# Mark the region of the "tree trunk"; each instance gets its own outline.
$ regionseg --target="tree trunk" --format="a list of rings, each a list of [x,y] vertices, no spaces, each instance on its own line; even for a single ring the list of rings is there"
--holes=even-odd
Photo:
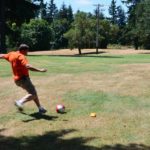
[[[79,46],[78,51],[80,56],[82,53],[81,52],[81,48]]]
[[[98,47],[96,47],[96,54],[100,53],[98,51]]]
[[[138,50],[139,46],[139,41],[138,37],[135,37],[134,42],[135,51],[136,50]]]

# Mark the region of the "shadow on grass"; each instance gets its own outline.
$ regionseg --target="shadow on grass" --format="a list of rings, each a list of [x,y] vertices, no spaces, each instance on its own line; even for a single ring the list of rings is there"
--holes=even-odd
[[[101,147],[96,147],[88,145],[87,146],[88,142],[89,142],[95,139],[94,137],[86,138],[82,137],[68,138],[62,138],[65,136],[73,132],[77,132],[77,130],[71,129],[67,129],[69,130],[54,131],[48,132],[43,135],[33,136],[26,136],[15,138],[17,137],[6,137],[2,135],[0,135],[0,150],[150,150],[150,147],[142,144],[134,144],[124,145],[120,144],[112,145],[105,145]]]
[[[70,56],[65,55],[67,56],[61,55],[48,55],[51,57],[82,57],[91,58],[89,57],[93,58],[91,57],[96,58],[124,58],[121,56],[96,56],[92,55],[94,56],[90,55],[84,55],[86,54],[82,55]],[[34,56],[35,56],[35,55],[34,54]]]
[[[28,122],[36,120],[42,120],[40,119],[49,120],[47,121],[53,120],[59,117],[55,116],[51,116],[44,114],[37,113],[27,114],[28,113],[21,112],[21,114],[26,115],[30,117],[31,117],[31,119],[23,120],[23,122]]]
[[[68,130],[54,131],[43,134],[45,135],[32,136],[28,136],[30,137],[25,136],[17,138],[13,137],[7,137],[0,135],[0,150],[88,150],[93,148],[91,146],[87,146],[83,145],[85,144],[89,141],[90,141],[95,138],[83,138],[83,137],[67,139],[62,139],[64,136],[73,132],[76,132],[76,130],[72,129]]]
[[[80,54],[68,55],[63,54],[65,55],[61,54],[63,55],[55,54],[54,55],[48,54],[30,54],[27,56],[34,56],[35,57],[42,56],[57,57],[88,57],[103,58],[124,58],[121,56],[108,56],[96,55],[98,54],[102,54],[107,52],[102,51],[97,53],[95,52],[89,52]]]

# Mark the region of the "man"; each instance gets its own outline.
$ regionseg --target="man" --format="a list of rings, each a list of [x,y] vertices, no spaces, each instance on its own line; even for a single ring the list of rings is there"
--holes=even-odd
[[[19,47],[18,51],[14,52],[10,52],[7,54],[0,54],[0,58],[3,59],[5,59],[10,62],[12,68],[14,81],[16,85],[24,89],[28,92],[28,94],[19,100],[15,101],[15,104],[21,112],[23,109],[23,104],[29,101],[34,100],[35,103],[38,108],[40,114],[41,113],[46,113],[46,109],[45,108],[41,106],[36,90],[30,79],[29,74],[29,70],[32,71],[42,72],[46,72],[48,70],[44,69],[41,69],[33,67],[30,63],[29,65],[27,58],[25,56],[28,54],[29,46],[25,44],[21,44]]]

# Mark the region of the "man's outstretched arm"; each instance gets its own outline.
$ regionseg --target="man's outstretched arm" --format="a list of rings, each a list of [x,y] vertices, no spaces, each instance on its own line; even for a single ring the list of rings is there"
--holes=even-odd
[[[46,72],[47,70],[43,68],[41,69],[35,67],[30,64],[27,64],[26,67],[28,69],[31,71],[42,72]]]
[[[0,59],[4,59],[4,55],[6,54],[0,54]]]

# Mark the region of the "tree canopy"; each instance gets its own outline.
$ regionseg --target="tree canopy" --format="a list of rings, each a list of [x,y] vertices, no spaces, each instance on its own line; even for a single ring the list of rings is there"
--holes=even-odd
[[[72,6],[63,3],[59,9],[56,5],[54,0],[50,0],[46,2],[43,0],[1,0],[0,4],[1,9],[0,14],[1,23],[0,38],[1,47],[4,47],[4,42],[8,48],[12,48],[17,46],[21,42],[28,42],[33,50],[53,49],[68,48],[78,48],[80,54],[82,48],[96,48],[96,44],[98,41],[98,48],[106,48],[110,44],[129,45],[133,45],[136,49],[141,48],[150,49],[150,43],[149,45],[150,35],[150,29],[149,25],[150,21],[149,17],[150,11],[150,4],[149,0],[122,0],[122,3],[128,7],[127,14],[121,5],[117,5],[116,0],[112,0],[108,10],[109,12],[109,17],[104,15],[102,11],[98,12],[98,9],[94,10],[93,9],[93,13],[88,13],[80,11],[80,10],[73,14]],[[41,42],[45,44],[41,47]],[[99,23],[96,21],[99,20]]]

